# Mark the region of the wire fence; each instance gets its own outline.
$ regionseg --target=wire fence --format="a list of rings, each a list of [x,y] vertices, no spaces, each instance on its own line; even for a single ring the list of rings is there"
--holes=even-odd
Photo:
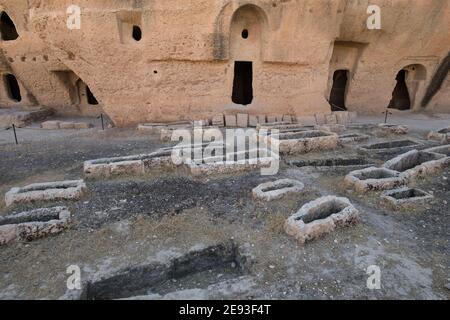
[[[0,128],[0,132],[2,130],[7,131],[12,130],[12,131],[14,135],[14,141],[17,146],[19,143],[17,133],[18,130],[25,130],[44,131],[49,131],[49,129],[42,128],[38,127],[23,127],[19,126],[19,127],[14,124],[12,124],[8,126],[3,128]],[[96,118],[101,120],[101,124],[102,130],[105,130],[105,122],[108,123],[108,122],[102,114]]]

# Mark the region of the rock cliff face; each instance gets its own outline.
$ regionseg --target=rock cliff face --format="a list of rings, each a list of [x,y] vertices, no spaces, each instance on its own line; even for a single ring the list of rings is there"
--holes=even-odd
[[[218,113],[283,114],[309,115],[331,110],[329,99],[335,108],[368,113],[379,113],[388,105],[404,109],[450,111],[450,84],[448,78],[442,78],[442,65],[450,47],[450,2],[439,0],[420,1],[398,0],[300,0],[161,0],[86,0],[78,1],[80,28],[68,28],[77,18],[72,1],[52,0],[0,0],[1,19],[0,68],[3,83],[0,87],[0,104],[4,107],[42,105],[54,108],[62,114],[94,114],[105,112],[119,126],[133,125],[140,122],[201,119]],[[366,22],[371,14],[367,6],[375,4],[381,9],[381,29],[368,30]],[[423,107],[422,102],[429,89],[433,97]],[[440,85],[438,91],[432,81],[438,71]]]

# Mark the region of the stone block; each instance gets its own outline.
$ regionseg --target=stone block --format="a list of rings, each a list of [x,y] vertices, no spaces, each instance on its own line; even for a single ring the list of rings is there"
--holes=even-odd
[[[293,119],[291,115],[283,115],[282,120],[282,122],[287,123],[293,123]]]
[[[236,115],[225,115],[225,123],[226,127],[235,127],[237,126],[237,122]]]
[[[258,117],[255,115],[249,115],[249,127],[257,127],[258,123]]]
[[[257,115],[258,123],[259,124],[265,124],[266,122],[266,115]]]
[[[274,123],[278,122],[276,116],[267,116],[267,123]]]
[[[77,122],[75,123],[74,124],[74,128],[77,129],[88,129],[93,127],[93,125],[91,123]]]
[[[248,114],[237,114],[237,127],[242,127],[244,128],[248,127],[248,122],[249,118]]]
[[[41,128],[49,130],[56,130],[60,128],[60,121],[46,121],[41,124]]]
[[[75,127],[73,122],[60,122],[59,124],[59,128],[62,129],[74,129]]]
[[[212,118],[212,124],[213,126],[217,126],[221,127],[225,126],[224,115],[222,114],[218,114]]]

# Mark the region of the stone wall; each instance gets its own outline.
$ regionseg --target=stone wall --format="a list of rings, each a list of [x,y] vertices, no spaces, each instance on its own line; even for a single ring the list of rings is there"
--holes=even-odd
[[[342,69],[348,70],[348,82],[345,92],[345,105],[349,111],[379,113],[389,104],[399,71],[405,68],[409,71],[406,81],[413,109],[418,110],[429,83],[442,60],[448,55],[450,14],[449,1],[374,0],[369,3],[381,6],[382,30],[368,30],[366,26],[368,1],[345,0],[250,0],[176,0],[156,1],[152,0],[128,1],[81,0],[77,3],[81,8],[81,30],[67,29],[67,8],[74,1],[58,0],[0,0],[0,10],[7,13],[16,26],[19,36],[15,41],[1,41],[0,70],[2,74],[13,73],[19,81],[23,98],[20,102],[10,100],[5,85],[0,85],[0,104],[6,107],[40,105],[56,108],[60,113],[96,114],[104,110],[119,127],[146,122],[202,119],[219,113],[280,114],[311,115],[316,112],[327,112],[331,109],[328,103],[334,71]],[[253,97],[250,104],[243,105],[232,103],[234,61],[252,61]],[[448,96],[450,91],[447,81],[427,107],[442,112],[450,112]],[[90,88],[99,105],[88,104],[86,86]],[[137,42],[133,37],[133,32],[141,33],[142,38]],[[417,75],[415,67],[424,71]]]

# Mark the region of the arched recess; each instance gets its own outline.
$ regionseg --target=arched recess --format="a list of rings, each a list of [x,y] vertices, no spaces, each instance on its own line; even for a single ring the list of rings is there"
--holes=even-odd
[[[264,44],[270,42],[268,38],[269,34],[267,31],[270,27],[268,16],[263,8],[253,4],[246,4],[236,7],[235,3],[230,1],[225,4],[221,9],[214,24],[213,49],[213,58],[219,60],[226,60],[233,59],[230,55],[231,52],[230,48],[232,43],[231,35],[234,33],[231,30],[235,22],[238,22],[239,16],[247,14],[253,18],[254,16],[263,26],[263,35],[262,35],[264,42],[261,49],[261,56],[264,57]],[[236,32],[237,35],[241,36],[243,31],[242,26]],[[247,29],[250,33],[252,31]]]
[[[76,83],[77,90],[79,99],[79,102],[80,106],[85,107],[90,107],[99,105],[99,103],[96,98],[87,84],[80,79],[78,79]]]
[[[426,80],[427,76],[427,72],[425,67],[421,64],[412,64],[402,68],[407,72],[408,76],[406,80],[407,82],[416,81],[421,81]]]
[[[406,110],[415,108],[416,104],[416,97],[420,89],[423,89],[424,84],[427,78],[427,72],[425,66],[418,64],[410,64],[403,68],[397,73],[396,78],[396,85],[394,89],[392,94],[392,98],[389,104],[389,108],[401,110]]]
[[[246,4],[235,11],[231,18],[229,42],[230,54],[230,59],[244,61],[258,61],[263,59],[268,33],[268,21],[266,13],[258,6],[250,4]]]
[[[258,63],[263,60],[264,51],[267,32],[267,27],[268,23],[266,13],[260,8],[251,4],[247,4],[238,8],[234,13],[231,18],[229,37],[229,55],[234,71],[232,92],[231,99],[233,103],[244,105],[248,105],[252,103],[253,99],[253,81],[254,69],[259,67]]]
[[[60,110],[63,112],[73,114],[78,114],[90,116],[95,116],[99,115],[102,111],[102,107],[101,105],[87,84],[76,74],[70,70],[64,70],[60,71],[54,71],[59,80],[67,90],[68,96],[70,100],[69,103],[70,108],[65,110]]]
[[[0,31],[1,39],[4,41],[11,41],[16,40],[19,36],[16,27],[14,23],[8,14],[4,11],[0,13]]]

